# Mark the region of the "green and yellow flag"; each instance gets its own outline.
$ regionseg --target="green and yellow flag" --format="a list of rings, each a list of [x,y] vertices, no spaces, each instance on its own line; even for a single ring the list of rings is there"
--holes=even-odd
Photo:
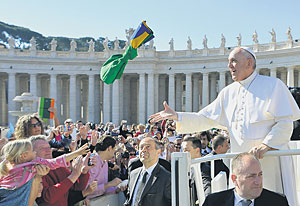
[[[143,44],[147,43],[149,41],[154,38],[153,31],[146,25],[146,21],[143,21],[136,30],[131,37],[131,44],[126,50],[123,54],[117,54],[113,55],[105,62],[101,68],[100,75],[101,80],[107,84],[109,84],[113,83],[116,79],[120,79],[126,66],[128,62],[128,60],[133,60],[137,55],[137,48]]]

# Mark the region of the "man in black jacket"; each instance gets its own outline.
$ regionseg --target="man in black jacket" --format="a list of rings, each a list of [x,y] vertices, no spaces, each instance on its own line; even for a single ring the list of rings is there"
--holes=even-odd
[[[171,206],[171,174],[161,166],[158,162],[160,151],[160,145],[154,138],[147,137],[142,140],[139,147],[139,157],[142,163],[143,163],[143,167],[138,168],[131,172],[128,184],[128,198],[124,205],[127,206]]]
[[[236,188],[208,195],[204,202],[203,206],[236,206],[234,205],[243,206],[289,206],[288,202],[285,196],[262,188],[262,173],[261,166],[259,160],[255,158],[252,154],[246,153],[242,153],[235,157],[232,161],[232,173],[231,178]]]

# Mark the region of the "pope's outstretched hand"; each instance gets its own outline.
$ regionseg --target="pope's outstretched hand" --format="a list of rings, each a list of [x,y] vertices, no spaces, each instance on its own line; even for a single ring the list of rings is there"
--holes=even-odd
[[[178,120],[178,114],[170,107],[169,106],[166,101],[163,102],[164,110],[162,111],[157,113],[150,116],[150,121],[151,123],[166,119],[169,119]]]

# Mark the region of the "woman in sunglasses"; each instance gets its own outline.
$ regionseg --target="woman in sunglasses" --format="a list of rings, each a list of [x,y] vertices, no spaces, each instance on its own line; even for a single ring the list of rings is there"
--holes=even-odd
[[[16,139],[19,139],[28,138],[35,135],[44,135],[44,129],[42,121],[37,115],[33,114],[28,114],[30,115],[25,115],[20,117],[17,122],[16,124],[15,135]]]

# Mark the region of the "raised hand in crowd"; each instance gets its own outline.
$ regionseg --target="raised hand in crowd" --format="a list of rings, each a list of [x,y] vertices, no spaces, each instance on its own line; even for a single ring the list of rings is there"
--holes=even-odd
[[[71,171],[72,171],[70,175],[69,174],[68,179],[74,183],[75,183],[77,179],[78,179],[82,172],[83,166],[84,168],[84,163],[83,158],[82,156],[78,156],[75,160],[74,159],[71,165]]]
[[[162,111],[157,113],[150,116],[149,119],[150,117],[150,122],[157,122],[161,120],[168,119],[178,120],[178,116],[176,112],[170,107],[169,106],[166,101],[163,102],[164,110]]]
[[[76,140],[72,140],[72,141],[69,146],[70,151],[73,152],[76,150],[77,146],[78,145]]]
[[[91,134],[91,143],[94,147],[97,143],[97,142],[99,135],[97,130],[93,130]]]
[[[51,131],[48,137],[47,136],[47,141],[53,140],[52,139],[56,136],[58,136],[62,133],[60,132],[61,130],[62,125],[59,125],[59,126],[55,128],[52,130]]]
[[[66,154],[66,161],[68,161],[68,162],[73,159],[78,157],[78,156],[87,154],[89,151],[89,149],[88,144],[86,144],[84,145],[75,151],[70,153]]]
[[[91,156],[91,153],[88,153],[83,159],[84,164],[82,172],[84,174],[88,173],[88,171],[92,168],[96,166],[97,162],[97,157],[94,155]],[[91,164],[88,163],[90,162]]]
[[[53,120],[54,126],[55,128],[59,126],[60,122],[59,124],[59,120],[57,116],[57,109],[53,107],[50,107],[48,110],[48,111],[53,113]]]

